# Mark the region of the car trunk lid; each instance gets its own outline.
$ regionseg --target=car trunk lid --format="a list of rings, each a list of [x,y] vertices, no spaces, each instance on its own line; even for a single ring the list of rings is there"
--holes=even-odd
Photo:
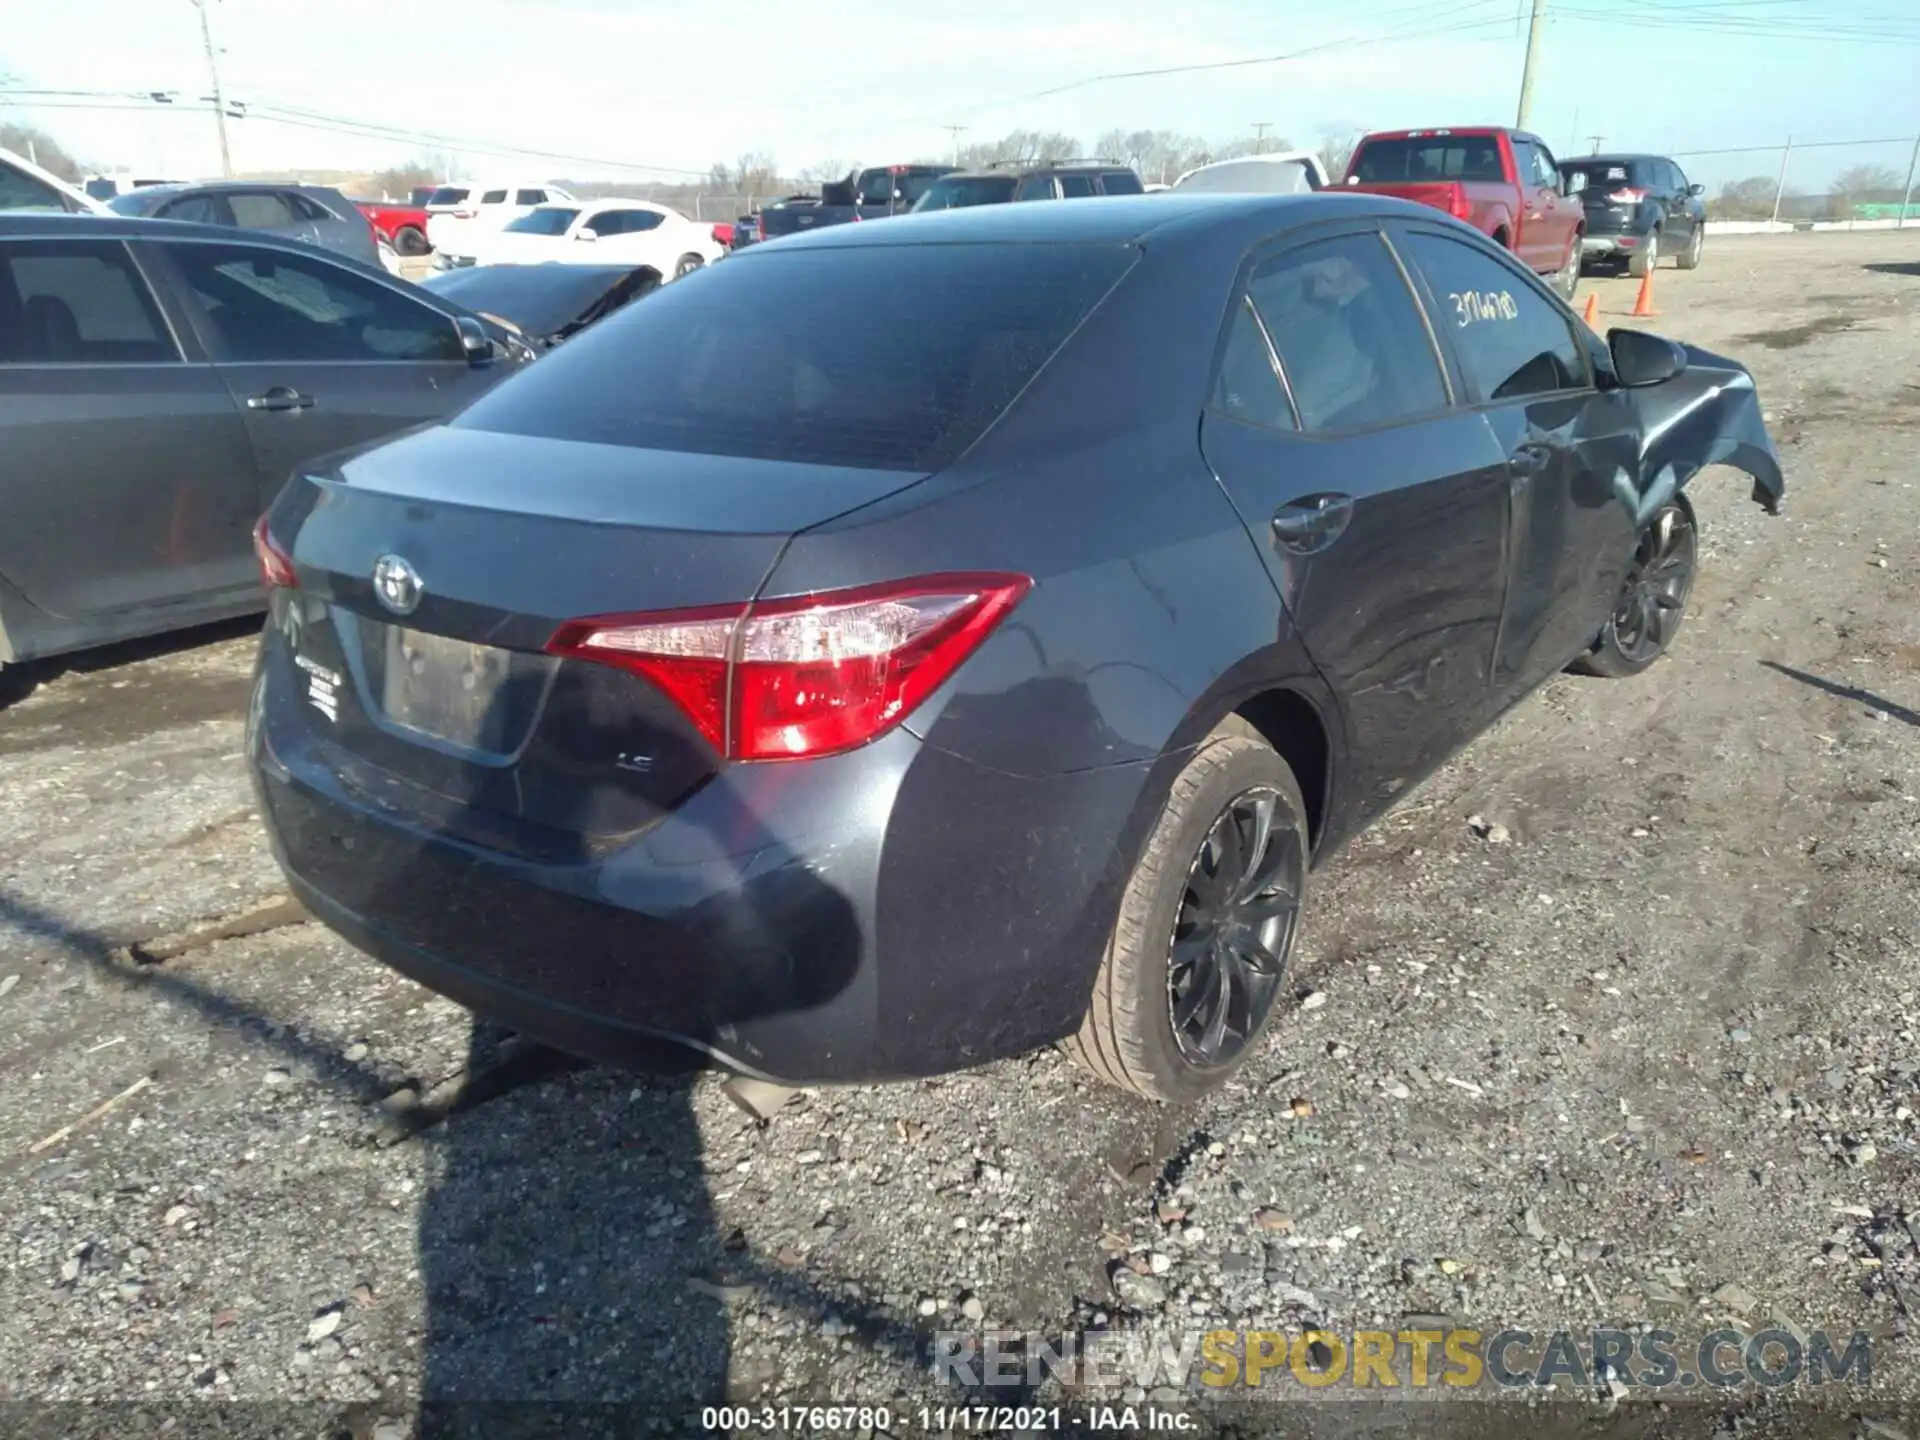
[[[267,529],[292,561],[299,589],[282,606],[317,751],[340,778],[375,803],[490,845],[562,855],[632,834],[650,824],[718,770],[720,757],[677,703],[637,673],[545,653],[561,624],[584,617],[743,604],[754,597],[791,534],[916,482],[920,475],[613,446],[440,427],[428,429],[295,481],[268,516]]]

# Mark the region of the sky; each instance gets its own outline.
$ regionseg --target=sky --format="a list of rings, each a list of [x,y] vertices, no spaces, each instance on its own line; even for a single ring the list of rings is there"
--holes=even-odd
[[[787,175],[830,159],[871,164],[946,153],[955,139],[986,140],[1016,127],[1068,132],[1089,143],[1105,130],[1171,128],[1217,140],[1251,136],[1257,123],[1302,145],[1360,129],[1514,122],[1526,45],[1522,0],[722,0],[207,0],[224,93],[251,112],[227,123],[236,169],[376,169],[421,156],[464,177],[669,179],[756,151],[771,154]],[[1694,178],[1713,182],[1777,169],[1780,152],[1686,158],[1686,152],[1797,142],[1791,181],[1817,185],[1850,164],[1879,163],[1905,174],[1920,126],[1920,8],[1910,0],[1547,0],[1530,123],[1563,156],[1603,147],[1679,153]],[[211,88],[194,0],[66,0],[59,6],[0,0],[0,120],[23,118],[50,132],[85,162],[184,177],[219,173],[214,117],[100,93],[167,91],[192,105]],[[1112,80],[1093,77],[1185,65],[1222,68]],[[389,139],[318,128],[339,122],[397,130]],[[555,158],[485,156],[487,145],[556,152]],[[1890,140],[1874,147],[1808,149],[1807,141]]]

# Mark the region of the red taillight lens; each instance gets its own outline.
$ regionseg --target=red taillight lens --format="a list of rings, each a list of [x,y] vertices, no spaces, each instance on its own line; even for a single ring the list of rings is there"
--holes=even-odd
[[[253,545],[263,583],[269,588],[293,588],[296,582],[292,559],[279,545],[269,530],[267,517],[263,515],[257,522],[253,532]]]
[[[764,215],[755,218],[754,226],[755,232],[756,241],[764,241],[766,237],[766,232]]]
[[[1455,219],[1468,220],[1472,215],[1472,208],[1463,186],[1457,183],[1450,185],[1448,197],[1448,211]]]
[[[1610,202],[1619,204],[1638,203],[1644,199],[1647,191],[1639,189],[1623,188],[1608,194],[1607,198]]]
[[[805,759],[851,749],[870,742],[900,722],[946,680],[1032,587],[1027,577],[998,574],[945,575],[739,607],[584,619],[563,624],[546,647],[550,653],[619,666],[643,675],[679,703],[716,750],[735,760]]]

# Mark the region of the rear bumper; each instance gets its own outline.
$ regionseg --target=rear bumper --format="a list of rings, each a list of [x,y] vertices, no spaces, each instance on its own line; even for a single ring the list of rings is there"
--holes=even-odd
[[[662,1038],[692,1046],[733,1067],[774,1080],[809,1083],[904,1078],[960,1069],[1053,1042],[1078,1026],[1126,876],[1118,842],[1142,792],[1144,766],[1026,780],[980,769],[897,730],[862,751],[803,764],[731,766],[639,837],[568,864],[528,860],[423,828],[405,806],[352,791],[331,766],[290,681],[283,639],[267,631],[248,726],[248,754],[271,845],[296,894],[320,920],[376,959],[467,1006],[568,1051],[613,1064],[644,1060]]]
[[[1583,257],[1629,255],[1640,247],[1645,237],[1639,234],[1620,233],[1595,235],[1589,233],[1581,238]]]

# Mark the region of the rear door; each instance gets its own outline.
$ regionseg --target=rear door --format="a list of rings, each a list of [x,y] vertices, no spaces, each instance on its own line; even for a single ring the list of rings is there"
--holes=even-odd
[[[1452,404],[1452,382],[1408,281],[1379,230],[1355,227],[1258,254],[1245,269],[1223,339],[1215,397],[1202,425],[1204,454],[1241,514],[1317,665],[1343,700],[1355,769],[1351,782],[1360,815],[1374,812],[1444,759],[1490,712],[1489,668],[1503,597],[1507,491],[1504,457],[1482,417]]]
[[[184,351],[128,249],[120,240],[0,240],[0,574],[48,614],[73,620],[245,592],[255,585],[250,529],[261,510],[252,455],[238,408],[188,334]]]
[[[1597,392],[1587,345],[1577,332],[1578,323],[1562,303],[1500,252],[1416,222],[1397,222],[1389,230],[1407,265],[1424,283],[1434,327],[1453,351],[1467,396],[1491,427],[1504,455],[1509,497],[1507,582],[1494,661],[1493,687],[1504,700],[1518,696],[1558,670],[1593,639],[1613,601],[1633,550],[1634,522],[1615,482],[1616,473],[1637,474],[1637,429],[1620,398]]]
[[[192,306],[194,323],[244,416],[258,462],[262,498],[271,499],[295,467],[319,455],[374,439],[450,413],[495,381],[497,367],[469,363],[452,319],[392,284],[341,265],[318,253],[290,254],[276,248],[172,240],[158,247],[178,279],[177,289]]]

